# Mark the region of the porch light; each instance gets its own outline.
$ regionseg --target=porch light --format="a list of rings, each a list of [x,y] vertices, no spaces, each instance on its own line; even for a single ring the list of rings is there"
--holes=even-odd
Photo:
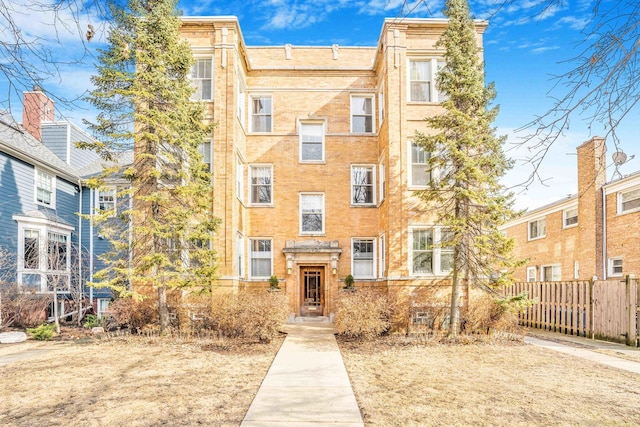
[[[332,270],[332,274],[337,274],[337,259],[333,258],[331,262]]]
[[[287,259],[287,274],[291,274],[292,272],[292,261],[291,259]]]

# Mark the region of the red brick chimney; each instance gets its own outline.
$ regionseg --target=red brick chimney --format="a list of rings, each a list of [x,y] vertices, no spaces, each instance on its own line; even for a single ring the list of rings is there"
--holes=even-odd
[[[42,122],[54,121],[54,101],[47,97],[40,86],[35,86],[33,91],[28,92],[24,92],[23,99],[23,127],[33,136],[38,140],[41,141],[41,126]]]

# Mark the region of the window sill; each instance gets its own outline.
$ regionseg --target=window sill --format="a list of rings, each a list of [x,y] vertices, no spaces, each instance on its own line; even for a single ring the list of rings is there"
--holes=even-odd
[[[299,164],[318,165],[325,165],[327,161],[323,160],[299,160]]]
[[[375,203],[367,204],[353,204],[353,203],[349,206],[352,208],[377,208],[377,206]]]
[[[326,233],[324,232],[306,232],[302,233],[302,232],[298,234],[301,237],[326,237]]]
[[[274,204],[259,204],[253,203],[255,204],[249,204],[248,207],[253,208],[274,208]]]
[[[620,216],[628,214],[640,212],[640,208],[633,208],[635,209],[631,209],[624,211],[618,211],[617,216]]]
[[[542,236],[532,238],[528,238],[529,243],[531,241],[533,241],[538,240],[546,238],[546,235]]]
[[[569,229],[574,228],[578,226],[578,223],[574,223],[576,224],[566,225],[564,225],[562,229]]]

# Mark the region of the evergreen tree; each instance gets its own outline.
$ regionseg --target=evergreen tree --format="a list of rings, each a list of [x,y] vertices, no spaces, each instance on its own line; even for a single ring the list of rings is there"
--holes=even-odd
[[[514,217],[511,198],[499,184],[499,180],[512,165],[501,149],[506,138],[496,136],[492,124],[498,113],[498,108],[488,106],[495,97],[495,90],[492,84],[485,88],[483,67],[476,42],[476,33],[467,0],[447,0],[444,13],[449,20],[448,26],[438,42],[438,46],[444,48],[446,65],[437,75],[436,84],[440,93],[444,94],[443,113],[425,120],[436,133],[432,135],[418,134],[415,141],[431,154],[429,161],[432,177],[429,187],[417,194],[430,205],[438,207],[438,223],[446,228],[439,246],[454,249],[451,274],[452,292],[450,315],[450,335],[457,335],[460,321],[459,304],[462,284],[481,286],[488,290],[490,282],[504,284],[509,275],[494,276],[501,263],[507,266],[514,265],[509,255],[513,242],[503,236],[497,227]]]
[[[97,213],[98,220],[106,220],[104,227],[114,249],[104,257],[106,268],[95,277],[99,285],[108,286],[122,293],[151,296],[156,288],[161,331],[169,325],[167,290],[176,288],[206,291],[210,289],[216,272],[212,238],[219,221],[212,216],[213,196],[209,171],[205,167],[198,148],[210,134],[210,128],[204,124],[204,105],[189,100],[194,90],[187,79],[194,61],[188,44],[179,38],[180,21],[175,12],[176,0],[129,0],[128,9],[115,12],[116,20],[108,39],[108,48],[100,53],[97,75],[92,78],[95,88],[87,99],[101,111],[96,123],[88,125],[103,140],[93,145],[108,165],[101,177],[92,183],[98,187],[118,173],[131,184],[118,191],[118,198],[127,202],[132,198],[132,204],[117,209],[119,215],[107,212]],[[118,162],[120,151],[134,150],[134,162],[123,170]]]

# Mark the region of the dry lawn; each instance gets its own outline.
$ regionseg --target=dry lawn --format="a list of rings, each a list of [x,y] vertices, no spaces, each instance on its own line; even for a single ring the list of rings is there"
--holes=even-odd
[[[623,371],[548,350],[523,344],[500,344],[449,345],[443,344],[408,345],[389,337],[384,343],[359,343],[339,340],[341,350],[366,426],[537,426],[558,425],[583,426],[640,425],[640,375]]]
[[[79,344],[75,342],[54,342],[44,343],[29,341],[19,344],[0,346],[0,425],[5,426],[190,426],[199,425],[214,426],[239,425],[256,393],[282,341],[278,339],[269,344],[239,343],[227,340],[181,341],[154,338],[126,337]],[[1,362],[19,351],[26,351],[30,358],[5,364]]]

